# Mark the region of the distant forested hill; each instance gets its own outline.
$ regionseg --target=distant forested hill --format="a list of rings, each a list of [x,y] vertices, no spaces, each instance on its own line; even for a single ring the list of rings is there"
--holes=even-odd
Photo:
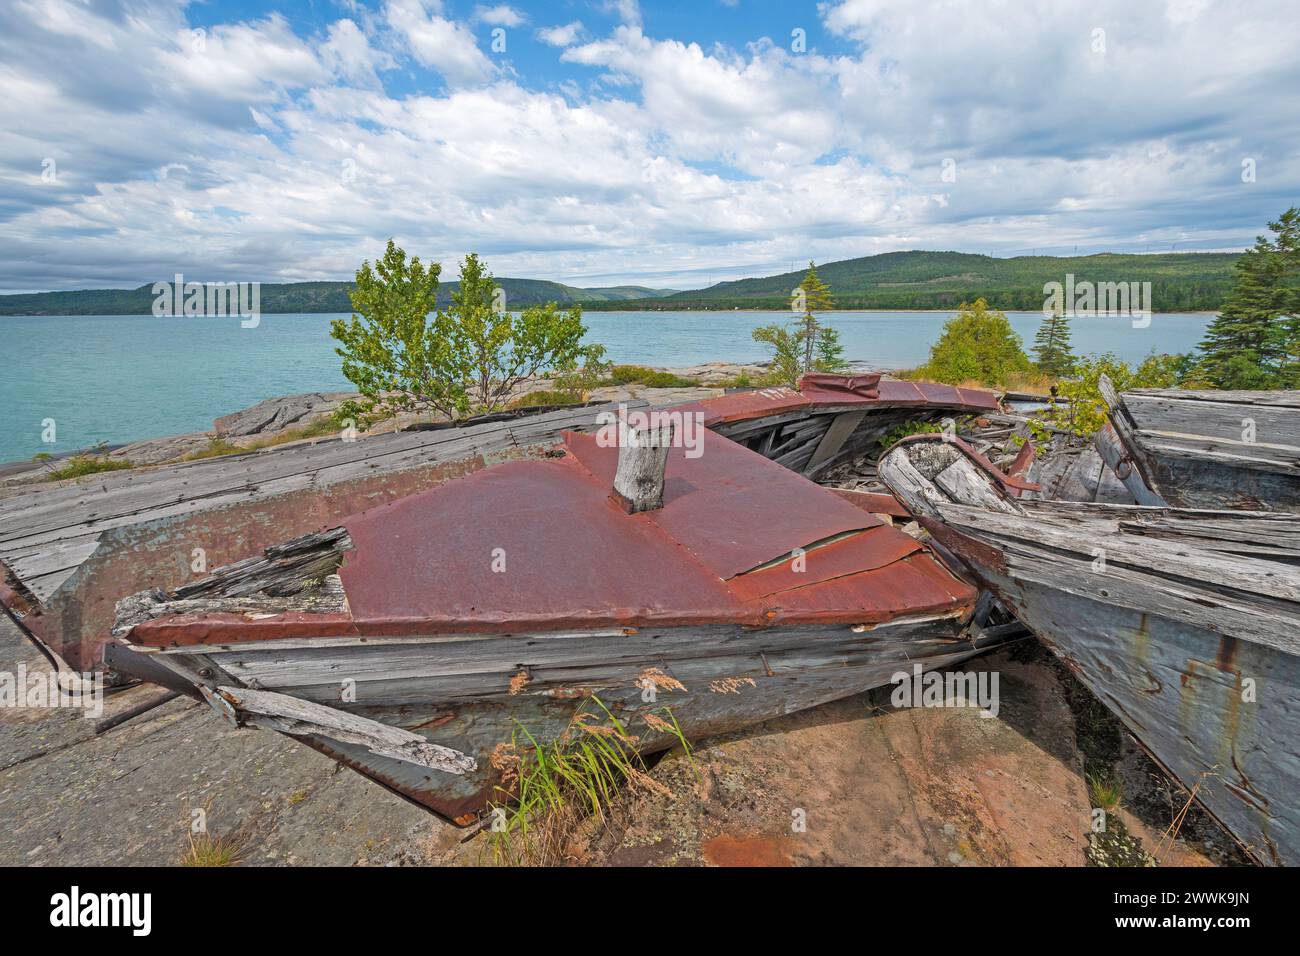
[[[0,295],[0,315],[130,315],[149,314],[155,298],[151,283],[132,290],[90,290]],[[674,291],[635,286],[584,289],[543,280],[499,278],[498,283],[505,289],[508,308],[516,308],[552,302],[563,305],[650,299]],[[352,311],[348,293],[351,282],[304,282],[281,284],[262,283],[260,291],[260,308],[263,313],[344,313]],[[445,307],[459,283],[453,281],[439,285],[438,304]]]
[[[1155,311],[1218,310],[1231,285],[1232,268],[1239,255],[1232,253],[1102,254],[1080,257],[1019,257],[1007,259],[953,252],[905,251],[819,264],[817,273],[832,289],[838,309],[947,309],[982,296],[995,308],[1038,311],[1043,306],[1043,284],[1052,281],[1065,282],[1066,273],[1073,273],[1076,281],[1109,282],[1151,281]],[[788,308],[791,291],[805,274],[802,269],[791,273],[719,283],[705,289],[664,296],[651,301],[636,300],[613,306],[595,303],[591,308],[651,309]]]
[[[818,264],[818,272],[833,292],[838,309],[947,309],[982,296],[996,309],[1036,310],[1043,306],[1043,284],[1074,274],[1076,282],[1151,282],[1155,311],[1217,310],[1228,293],[1236,253],[1101,254],[1082,257],[1019,257],[1006,259],[954,252],[907,251]],[[511,309],[553,301],[562,305],[577,303],[590,310],[788,308],[790,292],[804,275],[803,271],[720,283],[701,290],[678,292],[634,286],[583,289],[545,280],[499,278]],[[90,290],[0,296],[0,315],[119,314],[148,314],[154,298],[149,284],[133,290]],[[261,309],[263,313],[349,312],[351,308],[344,281],[261,285]],[[445,307],[458,283],[450,282],[440,286],[438,303]]]

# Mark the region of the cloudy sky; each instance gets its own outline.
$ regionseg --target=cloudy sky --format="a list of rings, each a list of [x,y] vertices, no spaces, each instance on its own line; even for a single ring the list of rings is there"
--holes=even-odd
[[[191,279],[285,281],[348,277],[391,236],[420,256],[453,264],[468,250],[481,252],[498,275],[545,277],[587,286],[629,281],[680,288],[790,269],[792,263],[917,248],[1013,254],[1241,248],[1286,206],[1300,202],[1300,21],[1294,0],[835,0],[819,3],[742,0],[571,0],[481,4],[452,0],[5,0],[0,5],[0,290],[135,286],[183,272]]]

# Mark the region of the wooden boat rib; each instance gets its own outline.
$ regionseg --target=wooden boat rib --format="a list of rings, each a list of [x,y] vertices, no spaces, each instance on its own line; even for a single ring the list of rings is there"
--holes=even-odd
[[[1137,493],[1142,503],[1166,502],[1179,507],[1300,512],[1300,391],[1190,391],[1145,388],[1118,395],[1109,379],[1103,375],[1101,385],[1114,435],[1122,450],[1111,455],[1126,484],[1133,485],[1126,471],[1131,465],[1150,494]],[[1112,443],[1109,432],[1100,437],[1101,442]]]
[[[645,717],[668,708],[688,738],[720,733],[885,684],[899,671],[952,664],[1018,636],[1015,628],[969,629],[978,594],[917,541],[842,497],[721,436],[709,433],[698,458],[670,448],[662,478],[662,506],[630,515],[611,498],[620,452],[589,435],[568,432],[560,446],[541,458],[505,462],[374,508],[169,592],[146,591],[124,599],[107,659],[115,669],[202,696],[237,723],[267,727],[293,736],[459,824],[471,823],[498,791],[501,773],[492,756],[523,727],[540,742],[558,739],[595,697],[636,732],[645,752],[675,742]]]
[[[961,443],[918,436],[895,445],[880,459],[880,476],[946,551],[960,559],[997,598],[1061,657],[1142,743],[1260,862],[1294,865],[1300,861],[1300,739],[1295,722],[1300,711],[1300,515],[1024,500],[995,474],[977,466]]]

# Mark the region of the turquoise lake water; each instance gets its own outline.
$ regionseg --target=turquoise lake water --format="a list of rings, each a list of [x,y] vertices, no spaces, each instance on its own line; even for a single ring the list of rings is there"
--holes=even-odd
[[[214,418],[273,396],[310,390],[349,390],[327,332],[332,314],[280,314],[263,316],[257,328],[243,329],[238,319],[137,316],[0,317],[0,462],[78,449],[103,441],[113,443],[209,429]],[[680,366],[712,361],[755,361],[766,354],[749,336],[755,326],[791,319],[788,312],[594,312],[585,314],[590,340],[603,343],[614,362]],[[822,318],[838,329],[848,357],[872,368],[912,367],[923,362],[949,313],[902,312],[827,313]],[[1150,352],[1184,352],[1196,347],[1211,316],[1202,314],[1155,314],[1148,329],[1134,329],[1128,318],[1075,319],[1072,324],[1075,353],[1113,352],[1126,361],[1139,361]],[[1042,318],[1040,312],[1007,313],[1028,346]],[[55,419],[57,442],[42,443],[42,421]]]

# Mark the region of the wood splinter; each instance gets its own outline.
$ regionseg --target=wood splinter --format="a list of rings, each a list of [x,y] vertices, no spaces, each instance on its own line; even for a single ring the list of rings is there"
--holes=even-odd
[[[662,508],[666,465],[668,454],[674,439],[675,428],[671,421],[659,427],[637,428],[620,423],[618,464],[611,497],[626,513],[633,514]]]

